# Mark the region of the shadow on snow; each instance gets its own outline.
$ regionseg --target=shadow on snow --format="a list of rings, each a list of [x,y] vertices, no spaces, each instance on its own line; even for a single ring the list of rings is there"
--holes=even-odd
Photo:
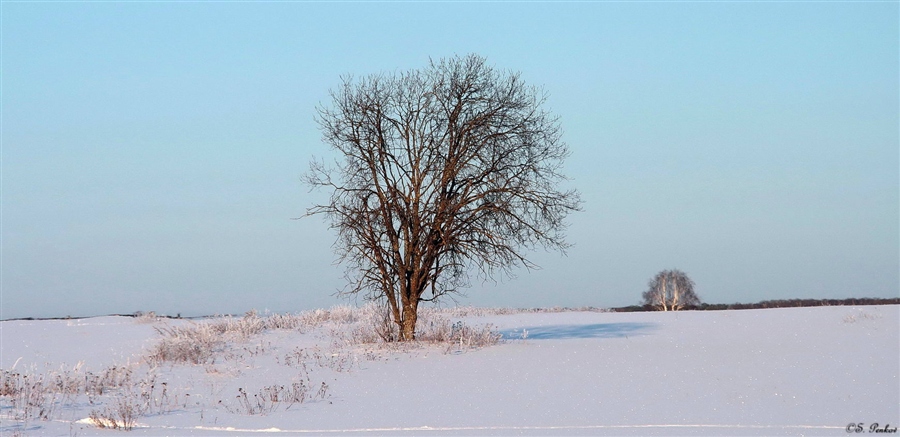
[[[625,338],[631,336],[639,336],[644,335],[657,328],[657,324],[649,323],[602,323],[600,324],[576,325],[558,325],[527,327],[503,330],[499,331],[504,339],[514,340],[523,338],[523,330],[527,332],[526,340],[559,339],[617,338]]]

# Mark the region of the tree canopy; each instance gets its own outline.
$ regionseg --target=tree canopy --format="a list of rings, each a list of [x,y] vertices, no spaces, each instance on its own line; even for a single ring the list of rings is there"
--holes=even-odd
[[[700,300],[694,290],[695,283],[683,272],[677,269],[660,271],[648,284],[648,290],[644,292],[642,296],[644,305],[649,305],[659,310],[667,311],[672,310],[680,310],[686,307],[700,305]]]
[[[307,215],[324,214],[338,235],[335,247],[340,261],[347,265],[348,294],[364,292],[370,298],[385,299],[403,340],[414,339],[418,303],[435,300],[469,285],[471,270],[486,279],[520,266],[537,267],[525,257],[525,251],[540,248],[565,251],[564,218],[581,205],[577,191],[558,188],[567,179],[560,171],[569,151],[563,140],[558,119],[541,108],[547,96],[539,89],[525,85],[519,74],[494,70],[478,55],[432,61],[427,68],[392,74],[376,74],[359,79],[344,78],[341,87],[331,92],[331,105],[318,108],[318,122],[325,143],[340,154],[333,167],[314,160],[306,178],[310,185],[332,191],[328,202],[308,209]]]

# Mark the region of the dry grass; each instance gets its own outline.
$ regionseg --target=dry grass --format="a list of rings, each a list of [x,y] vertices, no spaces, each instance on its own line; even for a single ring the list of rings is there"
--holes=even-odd
[[[359,364],[359,359],[353,351],[341,349],[340,350],[324,351],[318,348],[298,348],[293,349],[292,351],[276,357],[276,362],[282,365],[299,369],[304,375],[308,373],[308,369],[313,368],[327,368],[339,373],[348,372]]]
[[[397,327],[384,306],[372,303],[358,308],[342,306],[293,314],[272,315],[261,318],[254,310],[241,317],[223,316],[207,321],[178,326],[163,325],[155,328],[162,338],[152,348],[145,357],[152,366],[158,366],[166,363],[203,365],[215,363],[225,351],[228,345],[237,342],[244,342],[268,330],[292,330],[307,332],[318,329],[327,329],[332,340],[331,346],[334,350],[350,346],[395,343],[399,339]],[[435,344],[440,343],[460,349],[471,349],[493,345],[500,341],[500,336],[490,326],[472,327],[460,322],[453,323],[449,318],[491,314],[512,314],[523,310],[500,309],[486,310],[465,307],[446,310],[422,308],[419,313],[417,336],[418,343]]]
[[[223,352],[228,344],[237,341],[243,342],[269,329],[295,329],[299,323],[294,316],[280,316],[261,318],[254,310],[241,317],[224,316],[203,322],[191,322],[187,325],[177,326],[166,325],[154,327],[161,338],[146,355],[146,359],[151,366],[157,366],[165,363],[182,364],[212,364],[218,355]]]
[[[160,339],[144,353],[143,364],[108,367],[96,372],[86,371],[81,366],[42,373],[25,370],[0,370],[0,418],[15,425],[4,429],[17,433],[27,429],[30,421],[59,420],[64,409],[92,406],[87,422],[101,429],[132,430],[140,417],[150,414],[166,414],[178,406],[178,395],[170,393],[166,382],[157,382],[157,370],[164,365],[200,365],[210,368],[251,357],[272,354],[271,347],[264,344],[239,346],[269,330],[287,330],[305,333],[318,330],[331,336],[331,342],[323,348],[300,348],[275,356],[276,363],[298,369],[298,375],[289,384],[275,384],[252,390],[240,389],[233,399],[218,402],[228,411],[239,414],[262,415],[300,403],[324,399],[329,395],[327,383],[311,383],[309,373],[312,369],[329,369],[336,372],[347,372],[359,366],[360,359],[375,359],[382,354],[407,351],[425,346],[439,346],[448,354],[498,344],[501,336],[490,326],[470,326],[460,321],[453,322],[451,318],[517,313],[524,310],[463,308],[444,309],[424,308],[419,312],[417,342],[398,342],[397,329],[385,307],[377,304],[369,304],[358,308],[342,306],[299,313],[261,316],[254,310],[240,317],[223,316],[199,322],[183,321],[172,324],[150,312],[137,318],[137,323],[153,323]]]
[[[475,349],[496,344],[501,341],[501,335],[490,325],[472,327],[461,321],[451,322],[450,316],[456,316],[458,309],[446,310],[430,308],[421,308],[418,314],[416,340],[413,344],[445,344],[447,352]],[[371,304],[355,309],[356,314],[349,326],[336,326],[331,329],[332,345],[336,348],[361,345],[395,345],[399,337],[398,329],[391,319],[387,309],[382,305]],[[469,317],[474,310],[464,310],[463,313]],[[500,312],[500,314],[512,314],[512,312]]]
[[[872,312],[868,312],[864,310],[860,309],[852,312],[846,315],[843,320],[844,323],[855,323],[865,321],[870,321],[879,319],[883,317],[882,314]]]
[[[112,366],[95,373],[83,370],[78,366],[71,370],[54,371],[41,374],[27,371],[0,370],[0,403],[3,413],[0,417],[19,424],[23,430],[29,422],[37,420],[43,421],[58,420],[62,410],[78,405],[97,405],[90,413],[91,422],[101,428],[129,430],[133,427],[137,418],[149,412],[162,414],[171,410],[175,404],[169,397],[165,382],[157,385],[155,373],[150,371],[140,379],[135,378],[133,368],[126,366]]]
[[[136,323],[143,324],[150,324],[158,322],[162,320],[163,318],[159,316],[153,311],[146,312],[138,311],[133,316]]]
[[[157,366],[167,362],[178,364],[208,364],[214,359],[215,353],[221,351],[226,341],[221,334],[215,331],[210,324],[192,324],[194,325],[177,327],[165,326],[155,328],[158,334],[162,337],[160,341],[154,345],[146,356],[146,358],[151,366]]]
[[[446,346],[445,353],[481,348],[495,345],[501,341],[502,335],[495,331],[493,325],[485,325],[474,327],[467,325],[461,321],[451,323],[446,317],[436,316],[419,332],[417,339],[422,342],[442,344]]]
[[[286,411],[294,405],[318,399],[325,399],[328,395],[328,385],[322,382],[314,394],[307,381],[294,382],[287,386],[283,385],[276,385],[266,386],[256,391],[252,394],[242,388],[238,388],[238,394],[230,405],[220,401],[227,411],[234,414],[259,415],[265,415],[276,411],[280,406],[284,406]]]

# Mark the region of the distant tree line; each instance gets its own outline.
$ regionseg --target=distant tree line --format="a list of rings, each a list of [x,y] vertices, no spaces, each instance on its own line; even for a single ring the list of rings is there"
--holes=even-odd
[[[889,305],[896,304],[900,304],[900,298],[849,298],[845,299],[801,299],[767,300],[756,303],[708,304],[704,303],[697,305],[684,306],[681,310],[729,310],[752,309],[780,308],[799,307],[832,306]],[[617,308],[610,309],[615,312],[628,312],[657,311],[661,309],[657,306],[647,304],[643,305],[636,305]]]

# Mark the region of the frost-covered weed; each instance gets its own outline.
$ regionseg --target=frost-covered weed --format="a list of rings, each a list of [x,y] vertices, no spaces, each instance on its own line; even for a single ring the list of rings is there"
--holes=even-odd
[[[99,428],[119,429],[127,431],[132,429],[136,424],[137,419],[147,414],[167,414],[178,406],[177,396],[170,396],[167,382],[158,382],[154,371],[150,371],[139,380],[131,380],[131,373],[128,374],[128,379],[116,390],[108,395],[106,401],[90,412],[89,419],[92,424]],[[92,405],[96,400],[91,400]]]
[[[233,342],[246,340],[269,330],[295,330],[303,333],[325,328],[331,338],[331,346],[338,349],[349,346],[396,343],[399,338],[398,330],[386,306],[374,302],[360,307],[338,306],[328,309],[319,309],[293,314],[280,314],[261,316],[254,310],[241,317],[223,316],[207,321],[181,326],[163,326],[155,328],[162,338],[146,357],[154,366],[165,363],[186,364],[210,364]],[[417,325],[417,340],[421,343],[450,343],[467,349],[487,346],[498,343],[500,337],[490,326],[474,327],[451,322],[450,318],[537,312],[572,311],[564,308],[534,310],[462,307],[444,309],[425,307],[419,309]],[[598,310],[593,308],[583,308],[579,311]]]
[[[150,406],[143,401],[142,397],[136,395],[130,390],[123,393],[116,394],[109,404],[99,409],[95,409],[90,412],[89,417],[92,423],[98,428],[121,429],[129,432],[134,426],[138,417],[143,416]]]
[[[31,371],[0,370],[0,402],[5,417],[15,421],[52,420],[61,406],[70,404],[80,397],[94,398],[127,385],[131,382],[131,368],[119,366],[113,366],[96,373],[81,370],[80,365],[71,370],[63,370],[38,373]]]
[[[867,321],[876,320],[884,317],[880,314],[867,312],[862,310],[858,310],[849,314],[844,317],[843,322],[846,323],[856,323],[862,321]]]
[[[286,385],[276,385],[266,386],[252,393],[238,387],[238,394],[230,405],[220,401],[228,412],[235,414],[258,415],[264,415],[274,412],[278,407],[284,405],[286,410],[295,404],[299,404],[317,399],[325,399],[328,395],[328,385],[322,382],[317,392],[313,395],[307,381],[300,381]]]
[[[134,313],[134,319],[136,323],[143,324],[149,324],[158,322],[162,320],[162,317],[159,317],[154,311],[150,311],[145,313],[140,311]]]
[[[201,322],[192,322],[186,325],[176,326],[165,325],[155,327],[161,338],[146,356],[151,365],[159,365],[164,363],[185,364],[208,364],[214,362],[218,354],[223,353],[228,344],[237,341],[245,341],[268,330],[295,330],[301,332],[308,332],[328,326],[337,326],[344,327],[364,321],[361,327],[352,327],[348,335],[354,339],[350,343],[360,344],[375,341],[379,335],[390,335],[385,329],[366,332],[370,326],[367,322],[377,316],[377,305],[369,305],[359,308],[344,306],[337,306],[331,309],[320,309],[294,314],[280,314],[261,316],[255,311],[250,311],[242,317],[222,316]]]
[[[159,336],[158,341],[145,351],[142,363],[123,366],[110,366],[98,371],[85,371],[80,364],[73,368],[43,373],[25,370],[0,370],[0,419],[14,423],[9,431],[26,430],[28,422],[36,420],[59,420],[62,410],[90,407],[88,422],[100,428],[127,430],[134,428],[139,418],[149,414],[165,414],[180,407],[177,394],[172,393],[167,383],[157,381],[157,373],[162,365],[201,365],[209,373],[240,374],[232,364],[273,354],[275,362],[300,370],[300,380],[281,385],[270,385],[253,391],[241,389],[236,397],[219,403],[230,412],[253,415],[266,414],[276,409],[328,396],[328,385],[323,382],[312,384],[309,373],[318,369],[346,372],[358,367],[360,360],[379,360],[385,353],[408,352],[424,345],[443,346],[445,353],[489,346],[501,340],[491,326],[472,327],[450,318],[484,315],[511,314],[521,310],[462,307],[449,309],[423,308],[419,312],[417,342],[398,342],[397,328],[385,306],[371,303],[360,307],[341,306],[292,314],[261,315],[253,310],[240,317],[223,316],[201,321],[183,321],[173,324],[152,313],[138,315],[136,323],[152,323]],[[303,333],[318,330],[332,339],[322,347],[296,348],[290,352],[276,352],[271,343],[245,344],[250,340],[270,330],[288,330]]]
[[[490,325],[472,327],[461,321],[451,322],[450,316],[457,309],[449,310],[430,308],[420,308],[417,319],[416,344],[445,344],[447,351],[473,349],[497,344],[502,336]],[[356,310],[358,315],[353,323],[333,326],[330,333],[332,340],[332,347],[337,348],[365,345],[379,345],[396,349],[407,349],[412,346],[407,342],[398,342],[398,330],[387,309],[383,305],[369,304]],[[469,316],[475,310],[463,310]]]
[[[495,345],[500,342],[502,335],[495,331],[493,325],[485,325],[474,327],[468,325],[460,321],[451,324],[448,318],[436,317],[421,333],[418,337],[419,341],[442,344],[446,346],[445,353],[474,349]]]
[[[214,328],[212,324],[206,323],[201,323],[188,326],[169,326],[155,327],[156,332],[162,337],[151,349],[146,356],[147,361],[153,366],[157,366],[167,362],[178,364],[205,364],[214,359],[214,355],[222,350],[227,340],[220,331]]]
[[[26,371],[0,370],[0,417],[19,424],[25,429],[30,421],[36,420],[47,421],[60,419],[62,409],[74,408],[79,405],[95,405],[90,414],[90,422],[99,427],[128,430],[132,428],[137,418],[147,413],[167,413],[175,406],[169,396],[166,382],[158,385],[155,374],[151,369],[140,379],[135,378],[133,367],[127,366],[111,366],[99,372],[84,371],[79,365],[73,369],[39,373]]]
[[[282,356],[276,357],[276,362],[282,365],[301,369],[304,374],[307,373],[309,368],[328,368],[337,372],[347,372],[358,365],[358,359],[355,353],[351,351],[345,350],[324,351],[318,348],[301,348],[297,347]]]
[[[150,350],[146,358],[151,365],[156,366],[166,363],[183,364],[211,364],[218,354],[225,351],[227,345],[236,341],[245,341],[270,329],[293,329],[299,322],[288,316],[274,316],[261,318],[254,309],[241,317],[224,316],[203,322],[193,322],[180,326],[158,326],[154,328],[162,338]]]

